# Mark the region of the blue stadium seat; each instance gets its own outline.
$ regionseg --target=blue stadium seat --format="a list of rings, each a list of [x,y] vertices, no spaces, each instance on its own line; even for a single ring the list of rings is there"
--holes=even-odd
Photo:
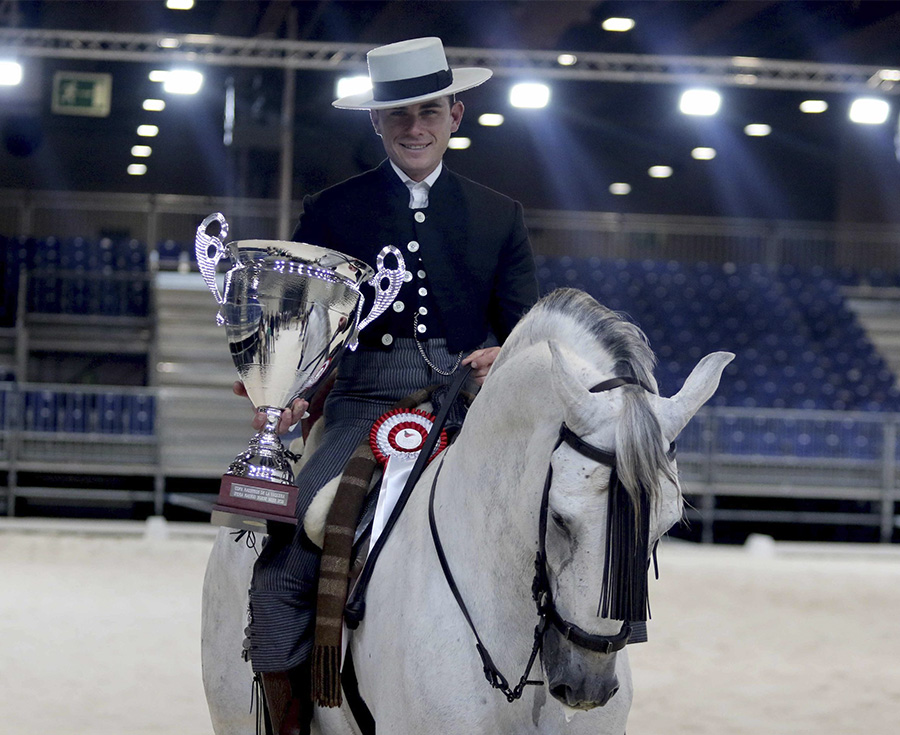
[[[57,424],[58,401],[56,392],[35,390],[25,392],[25,401],[24,431],[51,432],[56,430]]]
[[[124,430],[124,398],[121,394],[109,393],[102,393],[97,396],[96,410],[97,418],[97,429],[100,433],[113,434],[121,434]]]
[[[155,404],[152,396],[128,396],[126,403],[125,428],[128,434],[149,435],[154,434],[155,410]]]

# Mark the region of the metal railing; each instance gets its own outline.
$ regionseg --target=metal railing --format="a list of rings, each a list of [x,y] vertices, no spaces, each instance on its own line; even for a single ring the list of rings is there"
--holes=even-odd
[[[0,470],[6,473],[5,492],[0,493],[0,505],[8,515],[15,515],[17,498],[52,498],[62,501],[89,501],[93,504],[132,502],[151,502],[156,513],[163,513],[164,499],[156,419],[157,391],[152,388],[35,383],[0,382]],[[25,474],[41,478],[50,476],[123,477],[147,477],[153,479],[153,490],[105,489],[99,479],[95,487],[46,487],[39,481],[22,481]]]
[[[897,467],[900,414],[814,410],[708,407],[698,413],[678,439],[678,462],[685,494],[700,500],[689,516],[702,521],[704,540],[712,541],[714,524],[720,521],[738,521],[780,523],[859,525],[873,527],[882,542],[890,542],[898,525],[896,504],[900,499]],[[791,510],[719,507],[716,498],[767,498],[773,500],[795,499],[800,507]],[[830,501],[847,501],[854,510],[813,511],[803,507],[805,501]]]
[[[713,541],[713,526],[722,522],[770,523],[868,526],[882,542],[892,542],[898,523],[897,504],[900,500],[898,470],[900,414],[707,407],[700,411],[678,439],[678,462],[684,491],[694,507],[688,516],[702,524],[702,540]],[[35,384],[0,383],[0,471],[7,473],[7,485],[0,501],[10,516],[15,514],[16,498],[36,497],[88,501],[94,505],[106,502],[152,502],[157,513],[163,513],[166,503],[185,504],[164,490],[168,469],[160,458],[160,447],[168,441],[156,414],[161,389]],[[75,489],[36,487],[20,482],[21,474],[26,473],[144,476],[155,480],[155,491],[108,491],[100,487]],[[721,498],[794,499],[800,504],[794,511],[755,507],[720,507]],[[852,509],[812,510],[803,505],[805,501],[848,501]],[[210,481],[218,478],[221,468],[208,471]],[[197,436],[198,442],[217,438]]]
[[[527,209],[526,218],[536,253],[556,257],[560,256],[749,263],[811,267],[900,271],[900,225],[887,225],[627,214]],[[165,249],[158,247],[170,240],[177,251],[189,256],[197,227],[204,217],[214,211],[226,213],[234,239],[277,238],[279,223],[279,201],[268,199],[48,191],[0,189],[0,233],[11,236],[100,238],[105,237],[135,237],[146,243],[153,262]],[[291,209],[298,214],[302,205],[296,200]]]

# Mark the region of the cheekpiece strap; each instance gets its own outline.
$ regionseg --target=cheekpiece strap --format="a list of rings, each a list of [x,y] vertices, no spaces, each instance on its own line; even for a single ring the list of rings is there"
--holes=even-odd
[[[385,102],[393,100],[400,100],[424,95],[439,91],[452,85],[453,79],[452,71],[448,69],[421,76],[402,80],[373,82],[373,100],[380,102]]]

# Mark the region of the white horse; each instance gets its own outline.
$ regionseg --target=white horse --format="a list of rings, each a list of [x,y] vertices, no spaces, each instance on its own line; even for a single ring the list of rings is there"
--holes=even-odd
[[[666,451],[695,412],[712,396],[732,353],[713,353],[699,363],[676,396],[660,398],[652,372],[655,360],[640,330],[584,293],[565,288],[544,298],[525,316],[507,340],[455,443],[424,472],[376,565],[368,591],[366,616],[350,641],[361,693],[383,734],[410,735],[493,733],[598,735],[624,733],[633,693],[626,649],[589,645],[623,638],[624,620],[597,616],[604,571],[611,469],[592,454],[591,446],[616,455],[616,471],[638,509],[641,492],[646,494],[651,545],[682,516],[682,499],[674,464]],[[245,609],[251,552],[220,549],[231,542],[221,534],[208,571],[204,592],[204,670],[216,735],[248,734],[249,672],[239,667],[240,633],[211,624],[215,610]],[[547,589],[559,625],[547,624],[539,638],[543,646],[531,677],[543,683],[524,687],[521,697],[511,702],[488,685],[472,632],[443,574],[429,526],[429,494],[434,488],[434,516],[447,562],[482,643],[512,688],[524,672],[533,648],[538,615],[532,596],[536,551],[544,548]],[[357,733],[345,702],[341,708],[317,710],[313,727],[326,735]],[[235,703],[235,690],[221,685],[228,678],[242,680],[245,694]],[[228,712],[240,712],[244,723],[227,724]],[[559,443],[562,424],[577,438]],[[615,376],[625,376],[626,385],[605,383]],[[546,485],[546,524],[540,519]]]

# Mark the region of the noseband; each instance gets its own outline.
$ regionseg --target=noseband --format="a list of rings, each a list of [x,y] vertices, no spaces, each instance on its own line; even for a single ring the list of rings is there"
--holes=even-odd
[[[477,631],[450,570],[439,536],[434,513],[435,491],[443,460],[433,479],[429,502],[429,520],[432,536],[443,573],[461,611],[476,639],[476,648],[482,660],[485,677],[492,687],[500,690],[510,702],[520,699],[526,685],[542,685],[543,681],[527,679],[541,648],[544,633],[548,623],[573,645],[606,655],[621,650],[627,643],[645,640],[644,622],[625,620],[619,632],[609,636],[589,633],[561,617],[554,603],[546,566],[546,539],[549,493],[552,482],[552,465],[548,467],[542,497],[539,516],[539,548],[535,560],[535,575],[532,585],[532,594],[539,618],[534,630],[534,644],[525,671],[516,686],[512,688],[492,660]],[[578,436],[563,422],[551,455],[564,443],[585,457],[610,467],[615,471],[616,461],[615,454],[590,445]],[[638,385],[649,391],[648,387],[631,377],[616,377],[602,382],[590,389],[590,393],[598,393],[626,385]],[[607,585],[608,563],[604,573],[604,590]],[[674,443],[667,456],[674,459]]]

